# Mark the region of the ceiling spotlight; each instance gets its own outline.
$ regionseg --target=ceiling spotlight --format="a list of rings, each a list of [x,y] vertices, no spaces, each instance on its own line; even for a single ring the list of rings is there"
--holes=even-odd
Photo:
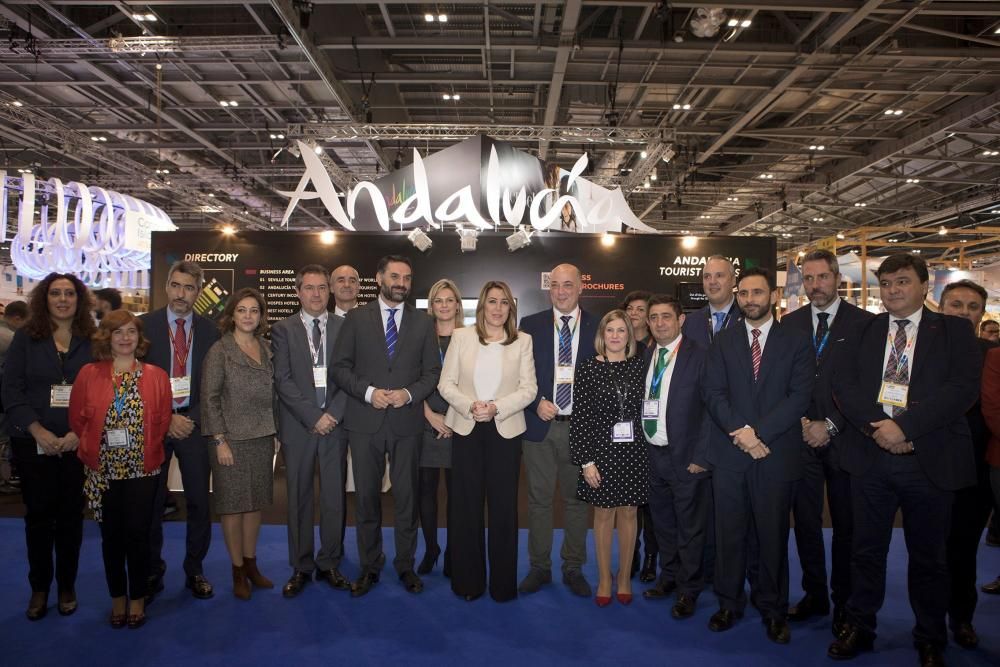
[[[692,249],[696,247],[698,243],[698,238],[693,236],[684,236],[681,243],[682,247],[686,249]]]
[[[892,238],[891,238],[887,240],[890,243],[898,243],[898,239]]]
[[[861,208],[865,207],[868,205],[866,203],[860,202],[855,202],[854,205],[854,207]]]
[[[229,105],[232,107],[237,107],[239,106],[237,101],[233,100],[230,100]]]
[[[448,22],[448,16],[445,14],[439,14],[437,18],[439,22],[444,23]]]
[[[940,235],[946,235],[948,234],[948,230],[943,226],[941,226],[938,231],[939,236]]]
[[[647,189],[651,188],[651,184],[649,180],[646,180],[643,185],[643,188]]]
[[[461,98],[462,97],[458,94],[455,94],[451,96],[454,101],[459,101]]]
[[[814,217],[811,219],[815,222],[820,222],[824,221],[824,218],[822,217]]]
[[[235,234],[236,230],[234,226],[227,224],[222,227],[221,232],[225,235],[229,236]]]
[[[220,100],[219,102],[220,106],[224,107],[228,107],[229,106],[229,102],[225,100]]]
[[[30,168],[26,169],[20,168],[19,167],[18,172],[22,174],[32,174],[32,170]]]
[[[682,105],[674,103],[672,108],[674,109],[672,110],[680,110]]]
[[[601,237],[601,244],[605,247],[612,247],[615,243],[615,237],[606,231]]]
[[[509,251],[513,252],[531,244],[532,231],[526,225],[520,225],[518,231],[505,238]]]
[[[698,217],[701,219],[708,219],[712,216],[705,214],[703,214]]]
[[[986,150],[981,153],[982,156],[987,157],[995,157],[999,155],[1000,155],[1000,151],[992,150]]]
[[[215,196],[215,194],[210,192],[207,196],[211,198],[214,198]]]
[[[646,159],[648,156],[648,154],[646,150],[642,150],[640,153],[640,158],[642,159]]]
[[[442,99],[445,100],[449,100],[451,99],[451,95],[447,93],[445,93],[442,95]]]
[[[320,242],[326,245],[331,245],[335,242],[336,238],[334,230],[325,230],[320,233]]]
[[[745,19],[740,22],[740,27],[743,28],[749,28],[752,24],[752,20],[748,19]]]
[[[773,174],[767,173],[764,173],[760,174],[759,178],[768,180],[772,180],[774,178]]]
[[[836,238],[839,240],[843,240],[846,238],[844,233],[841,232],[836,234]]]
[[[418,228],[411,231],[407,236],[408,240],[421,252],[425,252],[432,247],[433,242],[425,232]]]
[[[793,234],[785,232],[787,233],[782,233],[782,237],[785,238],[791,238],[792,235]]]
[[[887,116],[898,116],[903,114],[903,109],[895,109],[889,108],[882,113]]]
[[[675,152],[672,147],[668,147],[664,152],[662,156],[662,160],[667,163],[675,156]]]
[[[91,136],[90,138],[92,142],[97,142],[101,139],[97,136]]]
[[[23,107],[23,103],[22,102],[18,100],[14,100],[11,104],[16,107]]]
[[[821,151],[825,150],[825,145],[810,145],[808,150],[815,151]]]
[[[478,238],[478,230],[469,228],[458,227],[457,230],[460,236],[460,249],[462,253],[476,251]]]
[[[425,22],[432,23],[436,20],[433,14],[428,13],[424,15],[425,21]]]
[[[313,150],[316,155],[320,155],[324,152],[324,148],[320,145],[316,145]]]
[[[915,249],[911,251],[915,254],[919,254],[921,253],[921,249]]]
[[[727,21],[727,26],[730,27],[737,27],[739,24],[739,20],[734,18],[732,18]]]
[[[732,196],[731,197],[727,197],[726,201],[734,201],[732,202],[738,201],[738,197]]]
[[[906,179],[906,183],[908,183],[915,184],[920,182],[920,179],[914,178],[910,178]]]
[[[650,173],[649,177],[651,181],[656,181],[658,177],[656,172],[654,171]]]

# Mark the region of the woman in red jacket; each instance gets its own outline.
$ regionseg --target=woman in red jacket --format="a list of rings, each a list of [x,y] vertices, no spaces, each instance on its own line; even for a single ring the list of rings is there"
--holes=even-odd
[[[97,361],[82,367],[73,385],[69,407],[70,425],[79,438],[78,456],[86,467],[85,497],[101,527],[103,555],[108,586],[112,598],[111,627],[139,628],[145,623],[144,603],[150,566],[148,545],[153,503],[164,455],[163,446],[171,414],[171,391],[168,377],[161,368],[135,360],[147,351],[149,344],[142,334],[142,322],[126,310],[115,310],[104,317],[92,342],[92,354]]]

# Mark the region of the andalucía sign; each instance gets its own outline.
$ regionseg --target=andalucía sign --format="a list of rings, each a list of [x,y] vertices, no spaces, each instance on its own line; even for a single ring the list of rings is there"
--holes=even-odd
[[[448,223],[468,225],[482,229],[492,229],[507,225],[514,227],[525,224],[541,230],[584,232],[621,231],[622,224],[642,232],[655,233],[654,229],[641,222],[633,213],[619,187],[611,190],[599,186],[582,177],[589,161],[586,155],[581,156],[569,172],[487,137],[473,137],[423,159],[414,148],[412,164],[375,181],[362,181],[345,193],[338,192],[322,162],[310,147],[299,140],[297,144],[305,170],[295,190],[279,192],[290,199],[281,223],[287,226],[300,200],[320,199],[336,223],[350,231],[387,231],[418,227],[437,229]]]

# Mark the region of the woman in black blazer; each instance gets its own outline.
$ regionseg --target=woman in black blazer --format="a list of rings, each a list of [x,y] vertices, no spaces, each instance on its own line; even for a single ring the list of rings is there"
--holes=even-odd
[[[84,284],[73,275],[52,273],[40,282],[31,293],[28,322],[14,336],[6,358],[2,384],[2,401],[11,428],[12,446],[22,480],[22,494],[26,509],[26,538],[32,594],[26,614],[31,621],[46,616],[49,590],[54,575],[58,586],[58,610],[61,615],[71,615],[77,608],[75,586],[82,535],[83,492],[84,468],[75,454],[79,441],[68,425],[68,404],[71,386],[79,370],[91,361],[90,338],[96,328],[92,318],[90,293]]]

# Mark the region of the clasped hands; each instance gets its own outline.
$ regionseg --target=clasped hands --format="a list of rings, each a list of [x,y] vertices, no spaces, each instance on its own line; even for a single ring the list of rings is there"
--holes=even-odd
[[[497,414],[497,409],[495,403],[491,401],[476,401],[471,404],[470,411],[471,415],[476,422],[487,422],[492,420]]]
[[[869,423],[874,430],[871,436],[880,448],[894,454],[906,454],[911,452],[915,449],[912,441],[908,441],[905,435],[899,426],[892,419],[886,419]]]
[[[801,420],[803,440],[812,448],[821,448],[827,446],[831,439],[828,431],[826,421],[812,420],[802,416]]]
[[[69,431],[64,437],[58,437],[46,429],[41,428],[35,438],[37,443],[46,455],[50,456],[72,451],[76,450],[79,444],[79,439],[73,431]]]
[[[372,393],[371,404],[375,409],[386,409],[389,407],[400,408],[406,405],[409,400],[409,395],[404,389],[395,389],[393,390],[376,388]]]
[[[734,431],[729,434],[733,439],[733,443],[743,451],[751,456],[755,460],[762,459],[770,454],[770,449],[757,436],[754,430],[748,425]]]
[[[324,436],[330,433],[337,425],[337,420],[329,414],[324,412],[316,423],[313,428],[313,433]]]

